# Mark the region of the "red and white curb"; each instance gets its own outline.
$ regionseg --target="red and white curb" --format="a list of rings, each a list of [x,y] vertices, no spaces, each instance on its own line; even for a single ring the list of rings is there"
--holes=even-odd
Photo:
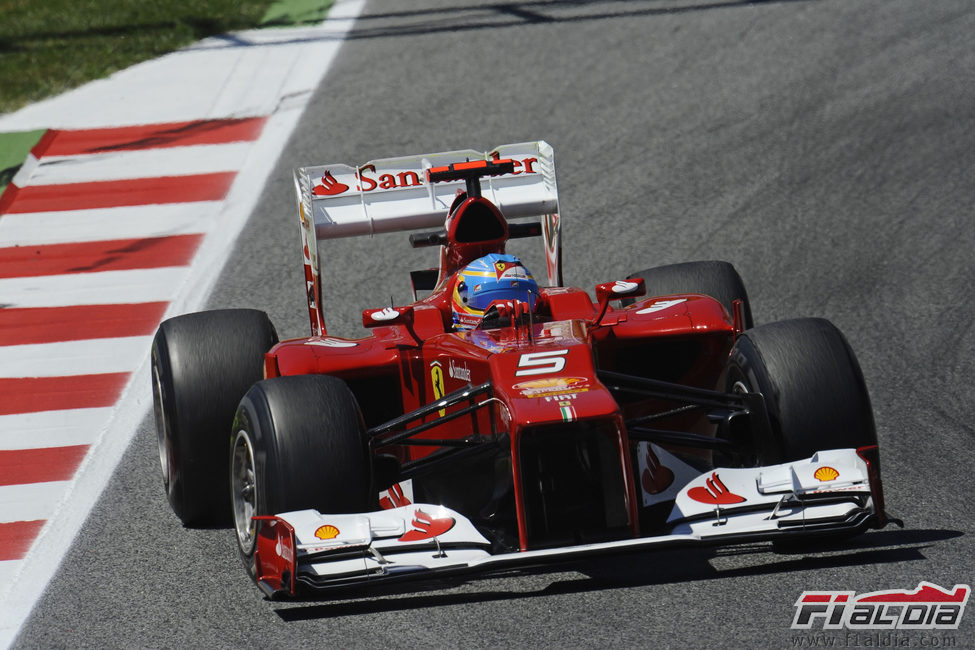
[[[112,409],[133,372],[141,365],[153,332],[186,279],[195,253],[208,232],[220,226],[216,222],[239,167],[263,129],[265,117],[110,129],[49,131],[31,153],[29,159],[0,201],[0,242],[18,244],[0,247],[0,382],[0,572],[8,573],[23,557],[70,487],[70,479],[112,417]],[[166,174],[161,176],[141,176],[147,172]]]
[[[150,404],[148,354],[152,335],[162,318],[201,307],[286,141],[364,3],[339,0],[322,26],[310,28],[242,32],[230,40],[212,39],[7,116],[0,116],[0,132],[54,127],[38,143],[0,201],[0,649],[11,643],[106,485]]]

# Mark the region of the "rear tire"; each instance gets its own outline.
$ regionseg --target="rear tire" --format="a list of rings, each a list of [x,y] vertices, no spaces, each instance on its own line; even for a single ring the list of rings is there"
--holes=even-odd
[[[255,515],[272,515],[296,510],[313,509],[329,514],[360,513],[372,510],[371,471],[362,417],[354,396],[344,381],[324,374],[282,377],[257,382],[241,400],[234,422],[230,460],[231,470],[230,485],[238,552],[250,575],[255,578],[254,556],[257,529],[251,519]]]
[[[746,330],[754,326],[749,299],[742,279],[732,264],[722,261],[694,261],[650,268],[631,274],[628,278],[644,278],[648,297],[687,293],[706,295],[713,297],[724,306],[729,315],[733,315],[733,300],[742,300],[743,325]],[[632,298],[622,301],[623,306],[634,303]]]
[[[845,337],[833,324],[823,319],[805,318],[766,324],[744,332],[736,342],[729,359],[726,376],[726,389],[730,392],[759,392],[764,396],[771,427],[771,439],[754,441],[757,460],[761,466],[809,458],[816,451],[878,444],[870,400],[859,364]]]
[[[263,356],[279,339],[265,312],[240,309],[201,312],[171,318],[161,324],[153,340],[151,366],[155,420],[164,488],[173,510],[185,525],[228,525],[231,520],[231,508],[225,492],[230,470],[226,463],[227,445],[235,410],[240,399],[251,385],[263,378]]]

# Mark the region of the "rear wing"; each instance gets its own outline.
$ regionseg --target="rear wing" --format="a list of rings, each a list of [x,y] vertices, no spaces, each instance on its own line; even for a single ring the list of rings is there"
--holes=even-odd
[[[559,207],[553,149],[547,142],[539,141],[500,146],[485,152],[465,150],[374,160],[358,166],[332,164],[296,168],[294,174],[304,258],[306,289],[313,336],[325,335],[318,240],[416,230],[443,226],[456,193],[465,189],[464,181],[429,183],[426,170],[453,163],[478,160],[511,159],[515,164],[514,173],[482,179],[482,195],[496,205],[507,220],[534,217],[543,218],[542,231],[549,285],[562,285]]]

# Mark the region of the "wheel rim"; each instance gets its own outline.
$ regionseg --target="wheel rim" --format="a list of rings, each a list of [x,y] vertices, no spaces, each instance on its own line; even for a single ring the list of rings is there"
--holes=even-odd
[[[728,440],[736,446],[735,452],[716,454],[715,461],[721,464],[725,464],[735,467],[756,467],[760,466],[757,442],[752,435],[748,435],[747,438],[740,438]],[[746,394],[754,391],[745,383],[744,378],[739,375],[734,377],[729,392],[736,394]]]
[[[161,469],[165,488],[168,492],[171,483],[172,451],[172,445],[170,444],[169,425],[164,404],[164,393],[157,364],[153,355],[152,375],[154,394],[154,413],[156,422],[157,444]]]
[[[738,380],[734,382],[732,387],[731,392],[738,394],[743,394],[751,392],[742,380]]]
[[[232,455],[231,484],[234,520],[238,543],[243,552],[249,554],[253,548],[255,540],[255,526],[251,518],[257,513],[257,495],[256,472],[253,451],[253,446],[248,435],[243,429],[236,433]]]

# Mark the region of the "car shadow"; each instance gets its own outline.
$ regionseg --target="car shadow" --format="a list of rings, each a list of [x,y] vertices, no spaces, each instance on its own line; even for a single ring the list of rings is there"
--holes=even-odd
[[[363,614],[435,608],[451,605],[504,601],[684,582],[867,565],[879,565],[925,560],[924,548],[962,536],[963,532],[952,530],[887,530],[874,532],[840,543],[777,552],[769,542],[730,547],[665,550],[641,553],[645,562],[633,562],[634,554],[617,555],[541,568],[486,575],[484,579],[565,572],[578,572],[582,577],[555,580],[539,590],[488,590],[457,593],[456,587],[473,583],[480,578],[429,581],[385,588],[348,590],[329,595],[328,599],[292,603],[274,610],[278,617],[287,622],[355,616]],[[717,569],[710,560],[744,556],[768,556],[754,565]]]
[[[343,28],[332,29],[332,25],[341,26],[346,18],[328,18],[320,24],[323,30],[304,30],[289,38],[271,43],[240,33],[220,34],[190,46],[187,50],[223,49],[252,46],[277,47],[309,42],[399,38],[455,33],[605,21],[629,20],[642,17],[667,16],[758,6],[816,2],[820,0],[718,0],[689,4],[676,0],[591,0],[583,3],[578,0],[527,0],[507,2],[490,2],[438,8],[383,11],[358,15],[350,31]]]
[[[441,33],[542,25],[626,19],[650,16],[668,16],[758,5],[771,5],[798,2],[811,2],[815,0],[714,0],[710,2],[688,3],[671,0],[632,0],[623,4],[617,0],[591,0],[583,3],[578,0],[515,0],[439,8],[384,11],[362,14],[346,37],[347,40],[425,35]]]

